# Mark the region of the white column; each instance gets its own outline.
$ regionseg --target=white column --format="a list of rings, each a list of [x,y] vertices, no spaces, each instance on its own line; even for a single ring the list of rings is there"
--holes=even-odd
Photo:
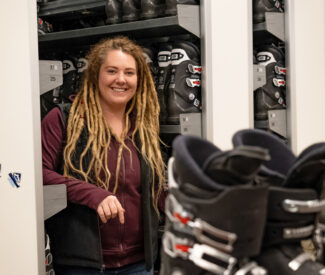
[[[240,129],[253,127],[253,72],[252,19],[252,0],[234,0],[230,1],[220,0],[201,0],[201,43],[203,74],[202,78],[203,130],[203,136],[214,143],[222,149],[228,149],[232,148],[231,139],[234,133]]]
[[[308,146],[316,142],[325,141],[325,128],[324,124],[325,114],[325,4],[324,0],[311,0],[307,2],[302,0],[286,0],[285,7],[286,53],[286,61],[288,69],[287,85],[288,107],[288,125],[290,144],[294,152],[298,153]]]
[[[0,162],[1,166],[0,175],[0,274],[10,275],[25,274],[45,274],[44,259],[43,195],[41,166],[40,115],[39,91],[38,48],[36,0],[11,0],[9,1],[1,1],[0,6],[0,81],[1,85],[0,92]],[[9,178],[9,173],[21,173],[21,181],[16,183],[19,187],[11,185]]]

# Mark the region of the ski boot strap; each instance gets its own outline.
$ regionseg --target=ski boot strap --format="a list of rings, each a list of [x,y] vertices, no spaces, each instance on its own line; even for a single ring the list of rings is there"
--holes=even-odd
[[[166,231],[162,239],[164,252],[169,256],[173,258],[181,258],[185,260],[189,260],[199,267],[214,274],[219,274],[228,275],[232,274],[237,275],[253,274],[260,275],[265,275],[266,273],[265,269],[259,266],[254,262],[251,261],[240,267],[236,266],[238,262],[236,258],[231,256],[208,245],[197,243],[189,239],[175,236],[172,232]]]
[[[275,65],[274,69],[276,74],[281,75],[286,75],[287,70],[286,69],[286,68],[280,65],[279,67],[279,65]]]
[[[213,226],[201,219],[195,218],[193,214],[185,210],[181,204],[177,200],[173,194],[169,194],[166,200],[166,215],[171,222],[172,222],[173,228],[176,231],[188,234],[192,236],[202,244],[206,244],[224,252],[229,253],[233,252],[233,245],[237,238],[236,234],[219,229]],[[222,241],[223,242],[214,241],[211,237]]]
[[[171,52],[169,51],[160,51],[158,54],[158,63],[159,67],[168,67],[171,63]]]
[[[268,212],[268,220],[265,231],[265,238],[263,245],[269,246],[270,245],[292,242],[299,242],[299,241],[313,236],[316,230],[323,232],[323,229],[316,222],[316,215],[325,209],[325,200],[319,200],[317,192],[312,189],[293,189],[277,187],[270,187],[269,191]]]

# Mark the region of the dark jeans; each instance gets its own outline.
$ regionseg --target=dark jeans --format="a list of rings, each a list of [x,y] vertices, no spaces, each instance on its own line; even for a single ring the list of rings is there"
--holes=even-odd
[[[97,270],[97,269],[78,267],[72,267],[64,266],[66,267],[61,266],[56,268],[55,270],[55,274],[58,275],[153,275],[153,269],[148,272],[145,268],[145,263],[143,262],[139,262],[141,263],[132,264],[118,268],[107,269],[103,271]]]

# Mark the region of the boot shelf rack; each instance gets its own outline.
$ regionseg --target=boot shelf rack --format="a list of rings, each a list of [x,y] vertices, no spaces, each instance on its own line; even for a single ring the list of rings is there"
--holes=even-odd
[[[47,33],[43,35],[39,35],[39,47],[44,48],[48,48],[55,47],[59,44],[80,45],[80,43],[87,42],[88,44],[108,35],[120,34],[124,34],[136,39],[178,35],[185,34],[191,34],[197,37],[200,37],[199,5],[177,5],[177,15],[130,22],[108,25],[62,31]],[[70,2],[67,0],[63,0],[61,1],[56,1],[43,4],[40,8],[39,15],[42,19],[50,22],[50,17],[69,12],[80,11],[86,12],[93,6],[97,6],[102,5],[103,10],[104,8],[105,1],[91,1],[85,4],[86,0],[78,1],[71,1],[69,5],[63,3]],[[54,4],[56,2],[62,3],[62,7],[58,4],[60,3]]]

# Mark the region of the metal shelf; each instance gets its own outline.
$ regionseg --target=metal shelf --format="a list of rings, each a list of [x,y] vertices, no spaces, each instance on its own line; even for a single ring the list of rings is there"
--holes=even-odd
[[[178,12],[176,16],[163,17],[117,24],[101,26],[72,30],[49,33],[39,36],[39,48],[49,48],[56,47],[61,44],[62,45],[77,46],[81,44],[91,44],[103,37],[116,34],[125,34],[135,39],[148,38],[177,35],[190,33],[200,38],[199,9],[199,5],[177,5]]]
[[[259,121],[255,120],[254,123],[254,127],[257,128],[264,129],[268,129],[272,131],[285,138],[289,137],[288,136],[287,131],[287,110],[285,109],[280,109],[278,110],[269,110],[268,113],[268,119],[266,120]]]

